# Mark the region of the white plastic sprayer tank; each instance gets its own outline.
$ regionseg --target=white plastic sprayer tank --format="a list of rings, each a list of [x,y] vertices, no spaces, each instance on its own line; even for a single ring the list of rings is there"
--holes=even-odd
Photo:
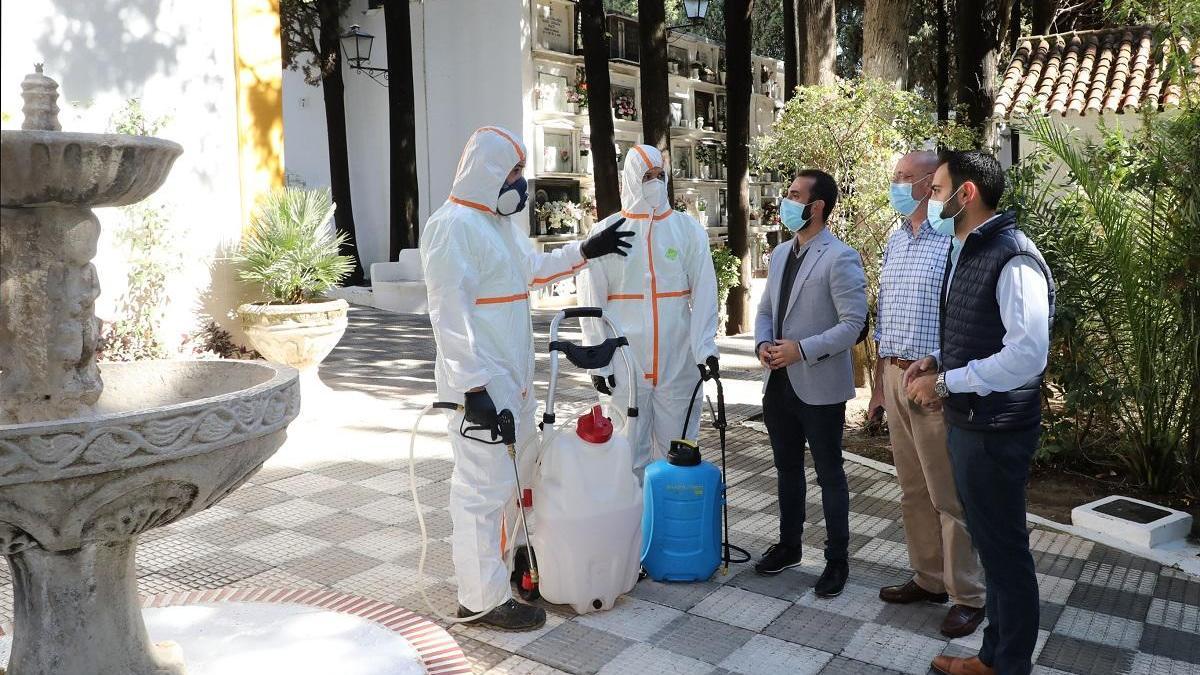
[[[638,579],[641,547],[642,490],[632,469],[633,456],[626,435],[614,432],[598,405],[572,425],[546,429],[538,479],[533,487],[533,510],[535,526],[530,536],[539,569],[541,596],[551,603],[571,605],[580,614],[612,608],[618,596],[631,590]]]

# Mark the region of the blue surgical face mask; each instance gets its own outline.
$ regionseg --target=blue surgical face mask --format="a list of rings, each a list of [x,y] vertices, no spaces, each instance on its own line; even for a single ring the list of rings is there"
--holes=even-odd
[[[965,210],[965,205],[962,206],[957,213],[951,216],[942,216],[942,210],[946,202],[944,201],[930,199],[928,203],[927,212],[928,221],[935,231],[941,234],[951,236],[955,234],[955,218]],[[962,186],[961,186],[950,195],[951,198],[958,193]]]
[[[909,216],[916,211],[920,204],[920,201],[913,198],[912,193],[913,183],[892,183],[890,191],[890,203],[895,210],[905,217]]]
[[[806,227],[809,223],[811,215],[811,209],[809,204],[802,204],[794,200],[787,198],[781,200],[779,213],[781,221],[786,228],[793,233],[798,232]]]
[[[519,212],[525,208],[528,196],[528,184],[526,179],[522,176],[512,183],[502,186],[497,199],[496,210],[500,215],[509,216]]]

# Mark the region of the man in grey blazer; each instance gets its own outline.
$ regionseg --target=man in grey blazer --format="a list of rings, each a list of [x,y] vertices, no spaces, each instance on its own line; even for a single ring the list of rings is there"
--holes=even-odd
[[[849,497],[842,457],[842,435],[845,418],[845,402],[855,396],[851,352],[865,324],[867,311],[864,273],[860,255],[826,229],[827,221],[836,204],[839,189],[831,176],[819,170],[806,170],[799,173],[779,207],[782,222],[796,236],[772,251],[766,289],[759,306],[755,324],[756,352],[766,370],[763,410],[777,468],[780,517],[780,542],[770,547],[754,568],[761,574],[775,574],[800,564],[805,508],[804,450],[806,441],[812,454],[822,498],[827,534],[825,545],[826,568],[813,589],[818,597],[835,597],[842,592],[848,575]]]

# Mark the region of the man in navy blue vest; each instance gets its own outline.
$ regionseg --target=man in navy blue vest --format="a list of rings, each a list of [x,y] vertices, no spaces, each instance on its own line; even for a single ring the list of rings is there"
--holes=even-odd
[[[943,406],[954,477],[970,534],[985,571],[987,625],[979,655],[968,659],[940,656],[933,661],[933,670],[950,675],[1026,675],[1031,672],[1039,621],[1039,594],[1026,526],[1026,487],[1030,462],[1039,440],[1041,415],[1040,391],[1047,358],[1054,299],[1052,276],[1038,249],[1016,226],[1015,214],[995,212],[1004,187],[1004,172],[994,157],[976,151],[944,154],[932,182],[927,216],[934,228],[953,236],[942,293],[940,350],[911,366],[905,374],[906,392],[915,403],[930,407]]]

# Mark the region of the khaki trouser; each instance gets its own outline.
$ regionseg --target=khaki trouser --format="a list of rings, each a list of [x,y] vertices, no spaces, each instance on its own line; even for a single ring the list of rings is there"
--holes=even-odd
[[[967,530],[955,484],[947,444],[947,432],[941,411],[931,412],[909,401],[903,387],[903,371],[895,365],[886,362],[883,367],[883,384],[894,463],[902,493],[901,502],[904,528],[915,581],[925,590],[935,593],[947,592],[952,603],[978,608],[984,606],[985,594],[982,569]]]

